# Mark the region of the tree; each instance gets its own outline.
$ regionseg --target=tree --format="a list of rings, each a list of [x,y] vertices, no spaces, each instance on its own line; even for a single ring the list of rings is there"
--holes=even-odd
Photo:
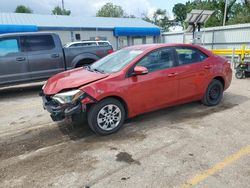
[[[20,6],[17,6],[14,12],[17,13],[32,13],[33,12],[30,8],[23,5],[18,5]]]
[[[165,31],[169,31],[169,27],[173,24],[172,23],[169,19],[167,15],[167,11],[162,9],[157,9],[153,14],[152,18],[150,18],[144,14],[143,16],[143,20],[148,21],[146,22],[151,22],[151,23],[156,25],[160,27]]]
[[[98,10],[98,12],[96,14],[97,17],[124,17],[125,15],[124,11],[121,6],[115,5],[112,3],[107,3],[103,6],[102,6],[100,10]]]
[[[209,10],[213,10],[215,12],[214,13],[206,23],[206,27],[221,26],[223,23],[224,14],[225,10],[225,0],[195,0],[191,1],[187,1],[184,5],[179,3],[175,5],[172,11],[176,18],[176,21],[180,22],[182,26],[184,25],[184,21],[187,13],[188,13],[193,9]],[[234,6],[236,2],[236,0],[227,0],[228,5],[227,3],[226,19],[226,23],[228,23],[232,16],[234,16],[232,11]]]
[[[70,10],[62,9],[61,7],[57,6],[52,10],[52,14],[57,15],[70,15],[71,13],[71,11]]]
[[[248,10],[249,9],[250,11],[250,0],[244,0],[244,3]]]
[[[186,18],[187,13],[187,9],[186,5],[185,5],[181,3],[176,3],[178,4],[175,4],[172,10],[173,13],[175,17],[175,21],[179,23],[179,25],[181,25],[184,29],[185,25],[184,27],[184,22]]]

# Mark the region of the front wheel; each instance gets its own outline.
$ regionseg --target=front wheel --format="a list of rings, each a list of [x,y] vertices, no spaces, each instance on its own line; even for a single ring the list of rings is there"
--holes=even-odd
[[[106,135],[111,134],[118,131],[122,126],[125,120],[125,111],[124,107],[121,102],[113,98],[107,98],[91,106],[87,114],[88,123],[91,129],[96,133],[100,135]]]
[[[223,84],[222,85],[221,81],[217,80],[213,79],[215,80],[212,80],[210,84],[209,84],[205,94],[204,95],[202,101],[203,104],[207,106],[214,106],[220,103],[221,100],[223,95],[223,89],[224,91]]]

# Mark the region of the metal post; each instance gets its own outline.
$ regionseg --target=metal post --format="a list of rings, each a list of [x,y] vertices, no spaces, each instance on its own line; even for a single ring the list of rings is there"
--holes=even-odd
[[[215,30],[213,30],[212,37],[212,49],[214,49],[214,39],[215,35],[214,37],[215,33]]]
[[[224,13],[223,26],[225,26],[226,21],[227,7],[227,0],[225,0],[225,6]]]
[[[233,68],[237,67],[236,66],[236,63],[234,59],[235,57],[235,47],[233,47],[233,51],[231,61],[233,64]]]
[[[64,10],[64,0],[62,0],[62,10]]]

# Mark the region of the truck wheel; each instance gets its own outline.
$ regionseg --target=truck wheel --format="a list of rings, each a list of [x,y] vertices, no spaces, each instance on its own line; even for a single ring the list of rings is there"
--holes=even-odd
[[[90,65],[96,61],[93,59],[84,59],[80,61],[76,64],[75,68],[83,67],[84,66]]]
[[[122,127],[125,120],[125,111],[124,107],[121,102],[113,98],[108,98],[101,101],[96,104],[92,105],[87,113],[87,117],[88,123],[90,127],[96,134],[103,135],[108,135],[116,132]]]
[[[244,71],[238,70],[237,70],[235,74],[235,77],[238,79],[243,79],[244,75]]]
[[[221,81],[215,79],[213,80],[212,80],[210,84],[209,84],[205,94],[204,95],[202,101],[203,104],[207,106],[214,106],[220,103],[221,100],[223,96],[223,83],[222,85]]]

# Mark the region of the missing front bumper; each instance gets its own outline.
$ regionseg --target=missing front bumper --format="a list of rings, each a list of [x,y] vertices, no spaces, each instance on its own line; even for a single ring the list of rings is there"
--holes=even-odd
[[[56,102],[52,100],[48,100],[48,97],[44,96],[42,96],[43,101],[43,105],[44,109],[45,109],[49,112],[51,117],[53,121],[60,121],[68,117],[70,117],[75,114],[78,114],[85,111],[85,108],[84,108],[82,103],[79,101],[75,104],[71,104],[61,105]]]

